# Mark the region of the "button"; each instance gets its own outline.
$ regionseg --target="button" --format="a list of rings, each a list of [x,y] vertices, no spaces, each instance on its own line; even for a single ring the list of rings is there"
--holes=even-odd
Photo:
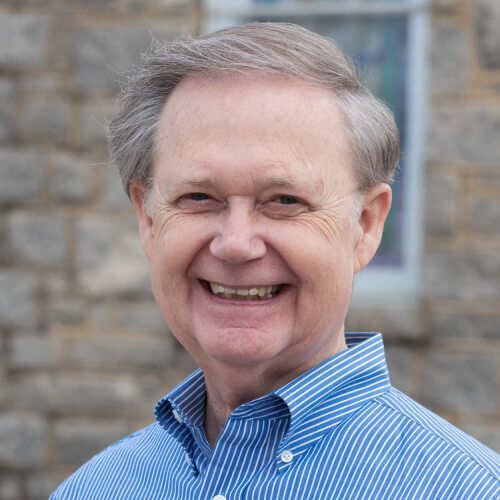
[[[188,465],[192,465],[192,460],[188,452],[186,452],[185,455],[185,460]]]
[[[174,417],[178,423],[182,423],[182,419],[180,415],[176,409],[174,409],[173,408],[172,413]]]
[[[289,450],[285,450],[281,452],[280,457],[283,463],[290,463],[293,459],[293,453]]]
[[[219,495],[214,496],[212,500],[226,500],[226,497],[223,495],[217,494]]]

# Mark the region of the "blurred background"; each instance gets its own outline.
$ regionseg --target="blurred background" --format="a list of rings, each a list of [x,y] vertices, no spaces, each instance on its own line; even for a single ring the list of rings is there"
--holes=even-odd
[[[329,1],[187,0],[0,0],[0,500],[46,498],[57,483],[104,446],[151,422],[154,403],[194,367],[191,361],[170,335],[152,299],[146,262],[140,250],[133,211],[113,169],[106,164],[105,124],[113,110],[119,82],[150,44],[152,37],[162,40],[253,20],[289,20],[334,38],[355,60],[367,85],[393,108],[401,131],[403,148],[400,174],[395,184],[395,204],[380,253],[369,269],[358,278],[347,330],[383,331],[394,385],[498,451],[500,447],[500,411],[498,369],[500,346],[500,4],[497,0],[333,0]]]

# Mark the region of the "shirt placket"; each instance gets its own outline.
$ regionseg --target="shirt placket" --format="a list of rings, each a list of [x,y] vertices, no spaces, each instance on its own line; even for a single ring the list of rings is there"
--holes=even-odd
[[[242,490],[240,486],[247,483],[252,475],[256,474],[261,467],[266,463],[274,467],[273,459],[275,451],[266,446],[268,433],[273,432],[274,422],[270,420],[262,421],[258,424],[254,421],[247,420],[245,426],[237,419],[230,418],[226,424],[203,474],[201,490],[207,500],[242,500]],[[260,439],[256,440],[256,433],[260,435]]]

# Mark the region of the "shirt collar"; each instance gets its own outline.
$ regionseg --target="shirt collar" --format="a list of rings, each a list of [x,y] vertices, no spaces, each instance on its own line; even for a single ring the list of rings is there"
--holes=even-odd
[[[369,387],[376,380],[383,383],[384,387],[389,385],[389,381],[381,334],[369,333],[346,333],[346,343],[348,348],[329,358],[276,391],[275,394],[284,400],[290,410],[292,420],[291,429],[300,423],[315,409],[321,406],[324,402],[333,398],[338,399],[340,403],[349,399],[353,391],[366,394]],[[343,412],[342,403],[338,409],[339,414]]]
[[[390,383],[381,334],[377,333],[346,333],[347,349],[338,353],[292,381],[275,392],[286,404],[289,409],[291,418],[289,428],[277,451],[277,458],[283,450],[292,450],[295,457],[303,453],[336,426],[350,417],[362,406],[390,389]],[[289,464],[278,461],[279,469],[286,468]]]
[[[351,415],[364,404],[390,389],[390,384],[381,333],[346,333],[347,349],[340,352],[273,392],[239,407],[232,414],[232,418],[273,418],[286,416],[290,418],[289,428],[277,451],[277,457],[284,449],[292,449],[295,456],[301,454],[335,426]],[[156,419],[160,425],[180,440],[186,448],[189,433],[188,429],[202,428],[204,420],[205,396],[205,380],[201,370],[197,370],[188,377],[157,403],[155,410]],[[287,466],[280,461],[279,468]]]

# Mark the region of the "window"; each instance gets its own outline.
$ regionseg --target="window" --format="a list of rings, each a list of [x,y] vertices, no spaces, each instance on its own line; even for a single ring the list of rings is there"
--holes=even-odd
[[[421,193],[422,153],[425,101],[427,0],[425,0],[261,0],[205,0],[205,33],[225,26],[254,21],[290,21],[334,39],[358,63],[364,83],[393,109],[401,136],[402,153],[399,173],[393,186],[394,201],[381,246],[374,260],[356,279],[353,299],[375,302],[379,299],[415,300],[418,296],[421,237]]]

